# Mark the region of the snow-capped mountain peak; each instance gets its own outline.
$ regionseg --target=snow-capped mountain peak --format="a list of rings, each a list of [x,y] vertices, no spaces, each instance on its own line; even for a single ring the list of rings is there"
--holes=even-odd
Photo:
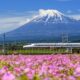
[[[32,20],[34,22],[43,22],[47,24],[48,23],[69,23],[76,22],[76,20],[70,17],[65,15],[57,10],[51,9],[46,10],[42,9],[40,9],[39,12],[39,14],[35,16]]]
[[[40,8],[39,13],[33,20],[33,21],[40,22],[48,22],[49,24],[49,22],[53,23],[58,22],[56,23],[61,22],[67,21],[65,22],[69,21],[67,19],[69,18],[67,17],[62,13],[57,10],[49,9],[47,10],[41,9]]]
[[[56,16],[61,17],[63,14],[57,10],[49,9],[48,10],[40,9],[39,11],[39,15],[42,16],[47,16],[47,15],[51,17]]]

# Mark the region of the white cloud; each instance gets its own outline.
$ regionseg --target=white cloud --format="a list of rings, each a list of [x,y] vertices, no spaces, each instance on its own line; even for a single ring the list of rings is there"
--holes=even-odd
[[[28,20],[25,16],[21,17],[10,17],[4,18],[0,18],[0,33],[6,32],[17,28],[26,23],[29,22],[29,18]]]
[[[80,14],[77,14],[73,15],[68,15],[71,17],[77,20],[80,20]]]
[[[23,12],[16,12],[8,11],[10,12],[6,12],[6,14],[0,14],[0,33],[3,33],[17,28],[24,24],[29,22],[30,20],[29,19],[33,17],[31,16],[33,16],[38,13],[35,11],[29,11],[25,12],[27,11]]]

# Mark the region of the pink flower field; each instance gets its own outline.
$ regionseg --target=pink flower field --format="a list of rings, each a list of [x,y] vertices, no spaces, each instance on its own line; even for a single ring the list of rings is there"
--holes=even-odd
[[[5,56],[1,55],[0,58],[0,80],[80,80],[80,55],[78,54],[66,54],[64,55],[58,54],[56,55],[10,55],[6,56],[5,54]]]

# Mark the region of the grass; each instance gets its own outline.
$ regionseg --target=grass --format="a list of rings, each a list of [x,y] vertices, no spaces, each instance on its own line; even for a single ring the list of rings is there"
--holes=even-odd
[[[25,49],[27,50],[21,49],[23,50],[8,50],[6,51],[8,55],[9,54],[17,53],[26,54],[46,54],[59,53],[65,53],[67,51],[64,49],[60,49],[56,50],[52,49]],[[0,51],[1,54],[3,52],[1,51]]]

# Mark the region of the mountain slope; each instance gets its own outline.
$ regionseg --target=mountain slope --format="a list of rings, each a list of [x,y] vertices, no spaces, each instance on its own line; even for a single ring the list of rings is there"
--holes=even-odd
[[[80,36],[80,21],[78,21],[69,17],[66,16],[60,12],[56,10],[40,10],[38,15],[32,19],[31,20],[29,23],[25,24],[19,28],[10,32],[6,33],[6,39],[7,41],[20,40],[27,40],[28,42],[32,41],[30,42],[36,42],[36,41],[40,42],[42,41],[46,42],[45,41],[49,42],[54,41],[61,41],[61,38],[63,33],[68,34],[70,38],[70,40],[76,40],[80,39],[77,37]]]

